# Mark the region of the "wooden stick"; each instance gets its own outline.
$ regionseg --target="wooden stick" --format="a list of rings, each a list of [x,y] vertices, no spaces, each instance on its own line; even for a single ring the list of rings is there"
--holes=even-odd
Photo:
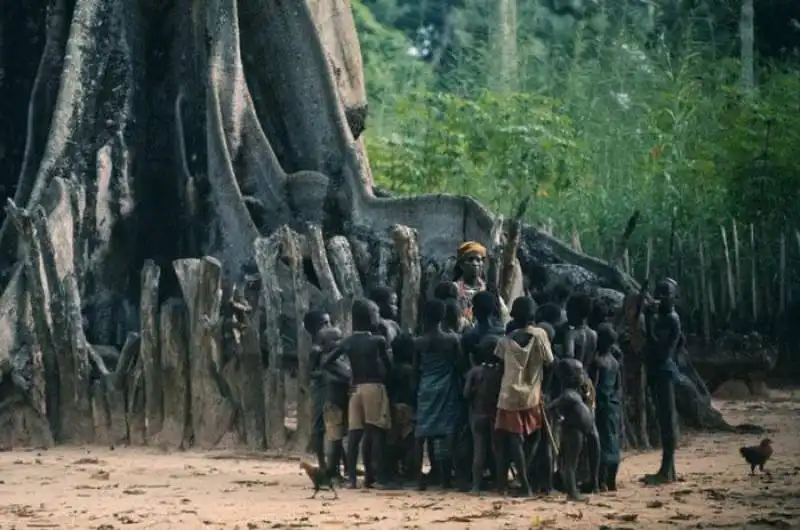
[[[750,227],[751,268],[751,291],[752,296],[751,298],[752,316],[754,324],[758,319],[758,306],[757,283],[757,267],[756,258],[755,235],[754,226],[751,222]]]
[[[735,220],[732,221],[732,235],[734,250],[735,282],[736,302],[736,306],[740,316],[743,310],[743,293],[742,282],[743,278],[740,259],[740,243],[738,233],[737,224]]]
[[[720,227],[723,245],[724,257],[726,263],[727,283],[730,307],[731,311],[737,310],[737,300],[735,284],[729,250],[727,234],[725,227],[722,224]],[[738,250],[737,252],[737,261],[738,259]]]
[[[709,287],[707,283],[705,271],[706,264],[705,263],[704,246],[701,238],[699,236],[698,242],[700,269],[701,304],[702,312],[704,337],[706,341],[709,341],[711,337],[710,328],[710,323],[709,304],[711,300],[709,296]]]
[[[488,260],[486,274],[486,289],[491,292],[495,293],[499,292],[500,279],[502,266],[501,263],[503,250],[502,249],[504,218],[502,215],[497,215],[494,220],[489,239],[486,243],[486,247],[488,251]]]
[[[630,275],[631,273],[631,266],[629,253],[627,248],[624,251],[623,258],[624,266],[626,274]]]
[[[509,305],[512,304],[514,292],[515,268],[518,269],[517,253],[521,239],[522,227],[522,220],[530,203],[530,197],[526,197],[519,205],[515,214],[510,220],[510,224],[505,243],[502,249],[502,256],[500,262],[499,293],[505,303]]]
[[[582,247],[580,239],[580,235],[574,226],[573,225],[572,234],[572,245],[573,249],[579,252],[582,252]]]
[[[786,307],[786,264],[787,260],[786,249],[786,237],[784,232],[782,232],[780,238],[780,259],[779,282],[779,310],[781,315],[784,314]]]
[[[651,278],[651,266],[653,247],[653,241],[652,237],[648,237],[646,244],[646,257],[645,274],[645,278]]]

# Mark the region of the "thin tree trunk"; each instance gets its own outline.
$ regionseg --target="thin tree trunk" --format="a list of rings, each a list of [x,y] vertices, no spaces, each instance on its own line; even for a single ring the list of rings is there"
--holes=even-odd
[[[754,51],[754,0],[742,0],[740,19],[740,44],[741,76],[740,80],[742,89],[746,95],[751,96],[755,90]]]

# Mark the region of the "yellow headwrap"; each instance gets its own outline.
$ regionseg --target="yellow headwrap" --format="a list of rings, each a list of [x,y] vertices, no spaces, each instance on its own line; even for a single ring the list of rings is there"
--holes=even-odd
[[[475,253],[484,258],[486,257],[487,253],[486,248],[481,244],[477,242],[473,241],[469,241],[461,244],[458,248],[458,260],[469,254]]]

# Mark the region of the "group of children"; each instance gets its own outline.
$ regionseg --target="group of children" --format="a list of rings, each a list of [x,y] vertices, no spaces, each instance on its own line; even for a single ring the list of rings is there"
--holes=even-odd
[[[376,289],[368,299],[356,299],[352,306],[352,333],[346,337],[330,323],[329,315],[312,310],[303,323],[313,339],[314,449],[321,467],[338,477],[344,460],[347,485],[356,488],[359,448],[363,454],[365,487],[394,488],[398,481],[413,480],[422,489],[435,482],[447,489],[456,481],[478,493],[487,480],[503,493],[507,490],[510,464],[522,495],[551,491],[555,485],[577,500],[583,491],[614,490],[620,458],[621,390],[621,358],[613,325],[601,319],[590,327],[591,298],[581,294],[543,298],[520,297],[512,303],[509,322],[504,323],[502,299],[478,286],[466,297],[457,282],[443,282],[423,305],[421,333],[413,337],[397,324],[397,294],[386,288]],[[422,459],[427,447],[432,472],[422,474]]]

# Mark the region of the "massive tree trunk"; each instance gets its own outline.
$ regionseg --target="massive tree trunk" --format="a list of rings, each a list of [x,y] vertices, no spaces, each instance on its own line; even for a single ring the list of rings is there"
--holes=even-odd
[[[347,0],[302,3],[294,0],[49,0],[44,10],[38,2],[13,2],[0,8],[0,124],[0,182],[12,200],[0,231],[0,262],[6,267],[0,308],[0,419],[19,428],[2,435],[38,444],[90,437],[81,419],[92,413],[95,440],[113,443],[143,439],[173,446],[213,447],[233,428],[254,448],[284,439],[278,410],[254,411],[248,404],[261,395],[283,395],[276,364],[296,345],[296,301],[334,305],[339,297],[319,290],[334,278],[346,301],[376,283],[398,284],[399,268],[390,233],[395,224],[414,229],[429,283],[444,270],[460,240],[488,241],[495,217],[472,198],[446,195],[378,199],[373,195],[366,154],[359,140],[366,118],[366,102],[358,43]],[[255,388],[252,370],[259,333],[247,333],[232,354],[222,347],[220,313],[225,288],[257,277],[259,270],[275,276],[261,281],[262,298],[276,303],[243,319],[250,326],[263,316],[276,328],[265,332],[273,363],[265,389]],[[579,270],[588,284],[630,293],[638,284],[607,263],[582,254],[532,227],[523,227],[519,259]],[[302,287],[282,258],[269,254],[270,236],[294,233],[305,267]],[[187,378],[157,389],[168,373]],[[325,250],[333,270],[318,278],[326,263],[317,254]],[[317,226],[331,243],[323,247]]]

